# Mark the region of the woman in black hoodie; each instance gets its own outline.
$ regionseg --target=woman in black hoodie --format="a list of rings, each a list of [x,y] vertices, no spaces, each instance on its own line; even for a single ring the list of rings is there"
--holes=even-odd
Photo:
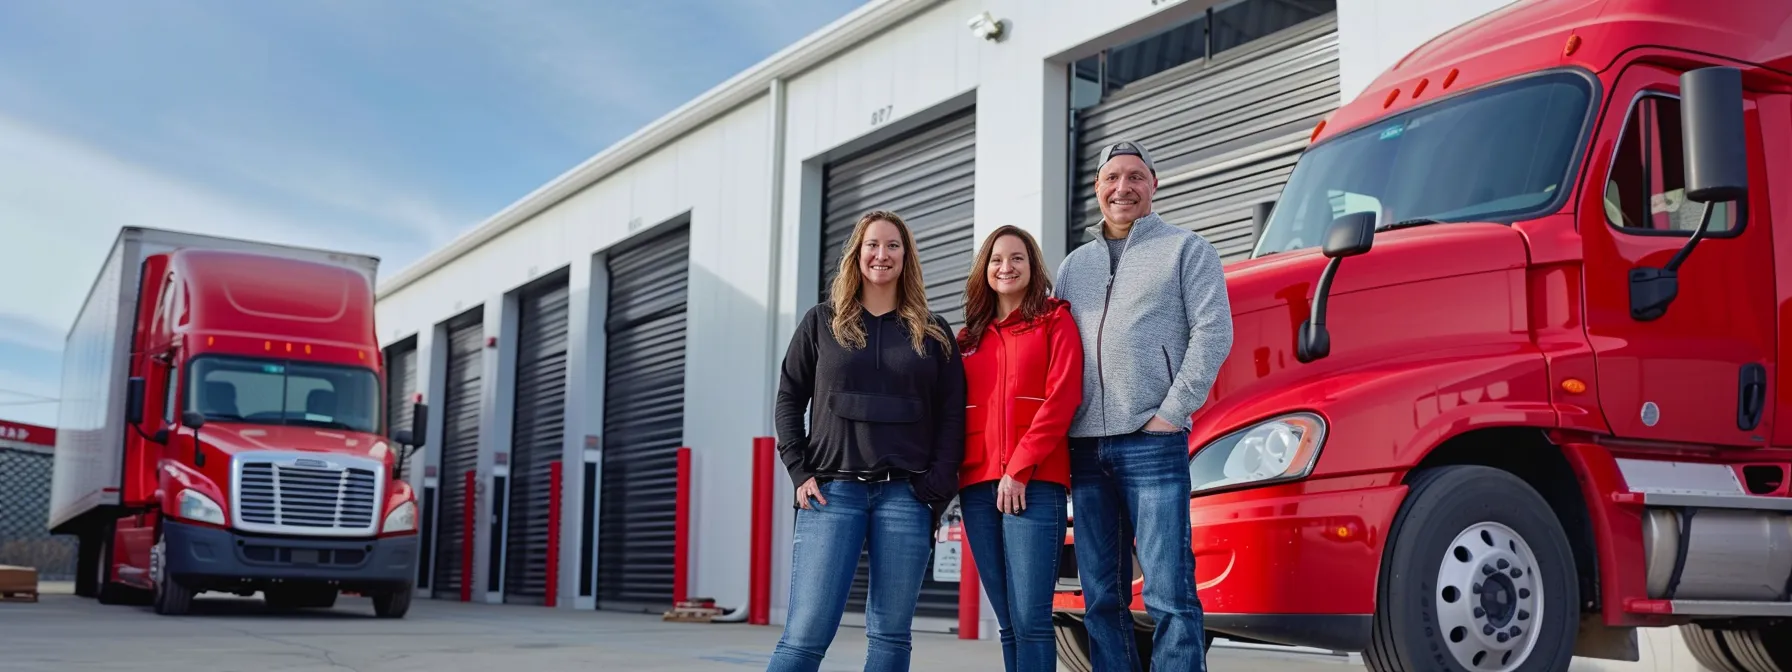
[[[809,309],[797,327],[784,358],[776,409],[779,454],[796,488],[797,509],[788,617],[768,670],[773,672],[817,670],[839,626],[862,548],[869,542],[870,586],[866,609],[867,672],[908,670],[910,657],[911,624],[939,516],[956,492],[957,472],[962,459],[965,392],[963,366],[947,321],[928,310],[921,269],[910,230],[897,214],[877,210],[861,217],[844,251],[828,302]]]

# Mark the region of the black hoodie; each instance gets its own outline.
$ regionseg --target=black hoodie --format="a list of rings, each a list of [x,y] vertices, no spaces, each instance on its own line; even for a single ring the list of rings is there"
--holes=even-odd
[[[807,311],[792,337],[783,363],[775,415],[779,452],[795,487],[813,477],[822,480],[851,478],[855,474],[879,474],[894,469],[915,473],[910,479],[918,498],[939,508],[956,495],[959,466],[963,458],[965,389],[963,364],[954,342],[925,338],[925,357],[915,353],[905,326],[896,310],[879,316],[862,313],[866,347],[856,350],[845,349],[835,339],[830,325],[834,314],[831,305],[820,304]],[[936,314],[929,317],[950,336],[948,323]],[[809,428],[804,427],[804,410],[810,411]]]

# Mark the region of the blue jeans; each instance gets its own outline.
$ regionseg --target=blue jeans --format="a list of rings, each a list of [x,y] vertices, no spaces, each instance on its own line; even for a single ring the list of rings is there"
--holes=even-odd
[[[1025,490],[1025,509],[1017,515],[1002,514],[996,507],[996,481],[970,485],[959,493],[965,529],[980,581],[995,609],[1007,672],[1055,672],[1057,663],[1053,623],[1053,597],[1065,535],[1067,498],[1065,486],[1043,481],[1030,481]]]
[[[867,650],[866,672],[907,671],[910,665],[912,620],[932,549],[931,509],[915,497],[909,481],[829,481],[818,484],[828,503],[824,507],[812,499],[810,509],[798,509],[795,523],[789,609],[783,634],[774,651],[768,671],[817,671],[840,625],[863,547],[869,542],[869,591],[866,609]]]
[[[1187,431],[1162,434],[1142,432],[1098,439],[1072,438],[1071,451],[1074,545],[1086,607],[1085,622],[1096,672],[1136,672],[1140,668],[1130,607],[1134,544],[1144,576],[1143,598],[1148,613],[1156,622],[1151,649],[1151,670],[1205,671],[1203,614],[1195,586],[1195,563],[1191,543]]]

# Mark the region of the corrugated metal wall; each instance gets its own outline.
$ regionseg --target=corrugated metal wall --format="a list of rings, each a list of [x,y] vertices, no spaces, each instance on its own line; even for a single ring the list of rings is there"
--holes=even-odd
[[[72,536],[53,536],[47,533],[47,520],[52,474],[52,454],[46,450],[0,446],[0,564],[37,568],[39,581],[67,581],[75,579],[78,540]]]
[[[564,274],[543,280],[525,290],[519,298],[519,334],[516,359],[513,435],[509,459],[509,492],[504,601],[543,604],[546,589],[551,465],[563,458],[570,296]]]
[[[955,330],[963,325],[963,288],[974,259],[974,234],[975,110],[970,108],[891,142],[827,166],[823,199],[823,257],[820,301],[826,302],[845,245],[862,214],[872,210],[890,210],[903,218],[913,232],[931,309],[943,315]],[[929,569],[917,607],[916,616],[957,618],[958,583],[935,582]],[[849,599],[849,611],[864,612],[869,583],[869,554],[863,550]]]
[[[664,610],[671,602],[673,585],[677,450],[684,440],[685,364],[690,228],[684,225],[609,254],[609,286],[601,478],[597,599],[599,608],[652,611]]]
[[[1188,63],[1132,82],[1110,94],[1099,104],[1076,112],[1077,154],[1069,242],[1072,248],[1090,240],[1083,228],[1102,218],[1094,192],[1095,160],[1102,147],[1124,137],[1141,143],[1152,153],[1160,183],[1154,202],[1156,212],[1169,223],[1196,231],[1217,247],[1226,262],[1247,257],[1256,240],[1254,213],[1258,204],[1271,202],[1278,196],[1315,125],[1340,104],[1337,24],[1334,12],[1224,51],[1216,58]]]
[[[484,354],[483,309],[475,308],[449,325],[446,389],[442,406],[443,428],[441,439],[438,520],[433,595],[442,598],[458,599],[463,579],[463,541],[467,535],[464,511],[467,498],[464,473],[477,467],[480,430],[480,413]]]

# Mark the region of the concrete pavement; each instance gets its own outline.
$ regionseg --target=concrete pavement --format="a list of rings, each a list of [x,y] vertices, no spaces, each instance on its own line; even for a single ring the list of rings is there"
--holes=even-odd
[[[406,672],[610,670],[675,671],[763,670],[780,633],[777,628],[729,624],[666,623],[655,616],[417,600],[406,620],[375,620],[367,599],[342,598],[334,609],[279,614],[267,611],[260,600],[208,594],[196,601],[195,615],[161,618],[144,607],[103,605],[59,591],[44,595],[38,603],[0,603],[0,668],[9,672],[134,671],[226,672],[276,670],[283,672]],[[1000,647],[995,641],[964,641],[945,634],[915,633],[913,670],[1002,670]],[[1210,655],[1210,669],[1279,672],[1344,672],[1363,669],[1340,658],[1219,648]],[[866,641],[861,628],[843,627],[822,670],[852,672],[862,669]]]

